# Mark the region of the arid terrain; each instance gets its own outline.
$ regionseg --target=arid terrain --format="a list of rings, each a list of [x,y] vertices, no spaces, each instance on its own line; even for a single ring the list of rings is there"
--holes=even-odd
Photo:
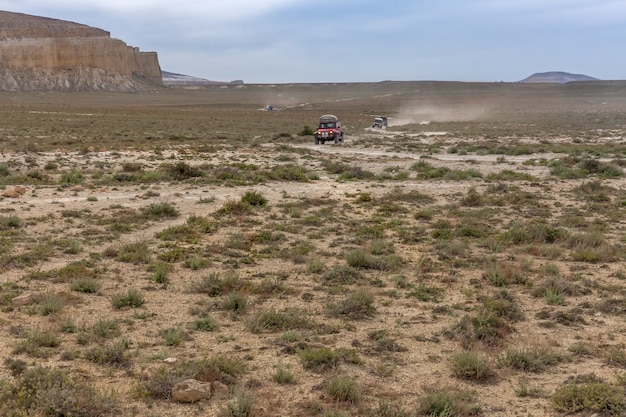
[[[222,85],[191,89],[156,89],[151,93],[0,93],[0,416],[300,416],[347,417],[626,415],[626,177],[626,82],[599,82],[556,85],[420,82],[387,82],[367,84]],[[336,114],[344,123],[346,138],[343,144],[313,145],[313,130],[321,114]],[[372,119],[380,114],[390,117],[387,129],[372,129]]]

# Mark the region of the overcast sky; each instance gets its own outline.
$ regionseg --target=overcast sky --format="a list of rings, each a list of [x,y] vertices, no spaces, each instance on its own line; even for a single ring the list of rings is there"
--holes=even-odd
[[[403,80],[518,81],[536,72],[561,71],[587,75],[602,79],[626,79],[626,55],[623,50],[626,37],[626,0],[390,0],[385,3],[379,0],[14,0],[0,0],[0,10],[4,10],[73,21],[109,31],[111,36],[143,51],[157,51],[162,70],[219,81],[243,80],[247,83],[338,82]]]

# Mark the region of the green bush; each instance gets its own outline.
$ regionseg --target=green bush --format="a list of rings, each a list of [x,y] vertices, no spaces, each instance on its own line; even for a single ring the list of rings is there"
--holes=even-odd
[[[85,293],[97,293],[99,289],[99,285],[98,281],[93,278],[87,277],[82,278],[78,278],[72,281],[69,288],[73,291]]]
[[[361,388],[353,379],[345,375],[337,375],[325,383],[325,390],[331,399],[338,402],[345,402],[353,404],[357,404],[360,400],[361,396]]]
[[[360,319],[374,315],[376,309],[374,303],[375,298],[373,293],[365,288],[361,290],[356,290],[345,297],[345,299],[336,303],[332,303],[328,305],[328,309],[331,314],[341,316],[345,316],[354,319]]]
[[[478,381],[485,381],[493,376],[493,372],[488,358],[484,355],[471,351],[465,350],[453,356],[452,360],[453,370],[456,377],[463,379]]]
[[[11,384],[5,384],[0,391],[0,415],[7,416],[65,416],[98,417],[106,415],[121,415],[122,410],[118,400],[113,392],[103,393],[92,386],[83,382],[83,379],[75,379],[62,370],[46,367],[37,366],[27,370]]]
[[[144,304],[145,302],[144,296],[141,293],[141,292],[135,289],[129,289],[126,293],[122,293],[114,294],[111,298],[111,302],[113,306],[118,309],[125,307],[132,307],[136,308]]]
[[[584,384],[568,384],[558,388],[550,398],[555,411],[567,413],[577,413],[582,411],[599,412],[611,416],[622,416],[626,409],[626,399],[623,387],[616,387],[605,383],[595,382]]]
[[[340,358],[338,352],[326,347],[320,348],[307,348],[299,352],[299,355],[302,361],[304,368],[317,372],[322,372],[334,368],[338,365]]]
[[[432,417],[467,417],[479,415],[481,411],[481,407],[476,401],[476,395],[468,391],[449,388],[432,387],[427,389],[425,394],[419,401],[416,411],[417,415]]]
[[[296,380],[294,375],[292,371],[290,370],[290,366],[283,363],[280,361],[276,367],[276,371],[272,375],[272,379],[277,383],[283,385],[288,385],[295,384]]]
[[[268,201],[264,196],[257,192],[251,191],[247,191],[241,198],[241,202],[255,207],[262,207],[267,205]]]
[[[168,203],[153,203],[148,206],[141,209],[143,216],[148,219],[158,220],[161,219],[174,218],[179,217],[180,213],[172,204]]]
[[[122,368],[128,367],[131,361],[127,353],[128,342],[124,341],[120,341],[115,343],[102,345],[97,346],[85,352],[85,358],[90,361],[100,365],[104,365]]]
[[[269,331],[273,332],[297,329],[303,329],[310,328],[312,325],[310,320],[303,311],[295,308],[279,311],[273,308],[266,310],[260,311],[248,320],[247,325],[248,329],[254,333],[260,333],[265,331]]]
[[[215,331],[219,327],[217,322],[211,317],[205,317],[197,319],[193,323],[193,329],[201,331]]]
[[[304,125],[303,129],[297,134],[300,136],[310,136],[314,135],[315,131],[309,126],[308,125]]]

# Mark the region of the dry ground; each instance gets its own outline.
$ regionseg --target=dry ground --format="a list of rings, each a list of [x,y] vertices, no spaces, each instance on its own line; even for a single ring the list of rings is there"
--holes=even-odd
[[[0,94],[0,192],[0,353],[0,385],[4,415],[47,415],[210,416],[466,416],[550,416],[578,410],[573,403],[585,398],[580,415],[624,413],[626,280],[624,146],[626,98],[623,83],[573,84],[567,86],[392,82],[371,84],[231,86],[192,90],[168,89],[140,95],[68,93]],[[173,383],[189,376],[205,381],[220,380],[232,390],[229,398],[181,404],[168,397]],[[303,130],[326,112],[340,115],[347,129],[345,144],[316,146]],[[70,378],[63,396],[71,399],[83,390],[95,390],[89,405],[57,404],[54,384],[34,384],[35,376],[47,373],[40,366],[55,368]],[[369,128],[374,115],[389,115],[391,127],[382,131]],[[262,111],[270,103],[276,111]]]

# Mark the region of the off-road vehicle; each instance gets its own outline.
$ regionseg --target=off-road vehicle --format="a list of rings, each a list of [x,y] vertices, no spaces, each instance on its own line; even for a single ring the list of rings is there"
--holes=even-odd
[[[335,143],[343,142],[344,134],[340,121],[338,117],[334,115],[324,115],[320,117],[318,127],[314,135],[315,140],[315,144],[324,143],[331,140]]]
[[[388,120],[386,116],[378,116],[380,117],[375,117],[372,127],[373,128],[379,128],[381,129],[388,126]]]

